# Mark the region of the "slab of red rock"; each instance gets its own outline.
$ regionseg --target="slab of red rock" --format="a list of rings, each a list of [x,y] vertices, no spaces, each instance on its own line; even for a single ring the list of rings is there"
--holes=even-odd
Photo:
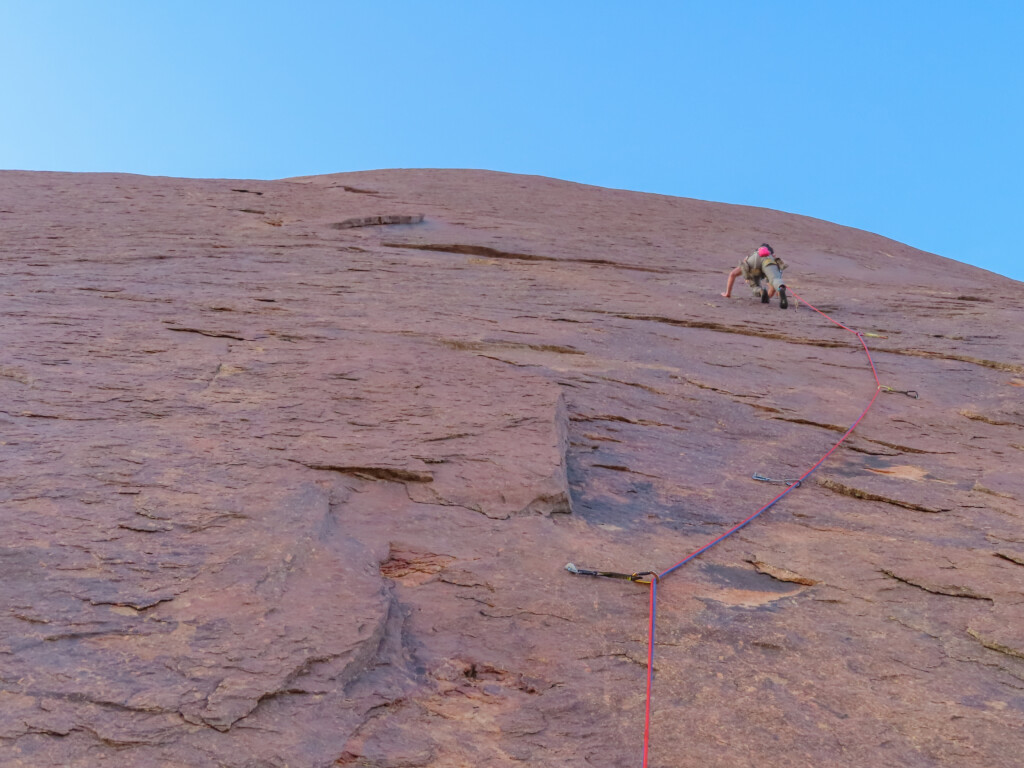
[[[858,340],[796,301],[784,312],[737,292],[722,300],[726,271],[764,239],[786,258],[794,292],[867,336],[882,384],[921,395],[884,394],[848,441],[802,486],[752,525],[665,579],[659,593],[650,766],[1018,766],[1024,745],[1024,359],[1021,284],[863,232],[788,214],[479,171],[373,171],[277,181],[187,180],[104,174],[0,173],[0,686],[0,764],[14,766],[632,766],[641,764],[649,592],[636,584],[569,576],[565,563],[618,571],[663,570],[753,512],[778,492],[750,476],[796,477],[816,462],[862,411],[877,389]]]

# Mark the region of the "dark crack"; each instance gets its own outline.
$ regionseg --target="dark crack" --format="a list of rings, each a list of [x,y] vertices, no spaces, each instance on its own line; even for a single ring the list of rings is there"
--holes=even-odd
[[[591,465],[592,467],[605,469],[620,472],[640,475],[646,477],[657,478],[661,476],[646,473],[630,469],[629,467],[622,465],[615,465],[596,463]]]
[[[567,258],[563,259],[547,256],[518,252],[508,252],[486,246],[466,244],[424,244],[391,242],[381,244],[387,247],[443,252],[484,257],[496,259],[507,259],[524,261],[547,262],[554,262],[566,264],[584,264],[610,267],[627,270],[654,273],[666,273],[666,270],[645,266],[625,264],[611,260],[586,258],[582,259]]]
[[[743,326],[732,326],[714,322],[690,320],[654,315],[647,315],[615,312],[599,310],[588,310],[595,313],[604,314],[623,319],[656,322],[681,327],[707,330],[724,333],[776,340],[817,347],[832,348],[839,348],[852,347],[850,343],[844,342],[805,338]]]
[[[877,501],[916,511],[934,514],[949,511],[948,509],[933,508],[880,495],[845,485],[828,478],[819,478],[817,481],[820,486],[839,494],[863,500]]]
[[[1016,555],[1003,552],[995,552],[993,555],[1000,558],[1024,567],[1024,556]]]
[[[915,454],[943,455],[956,453],[953,451],[932,451],[916,448],[872,438],[868,438],[858,434],[860,440],[901,452]],[[801,425],[812,426],[843,434],[848,431],[847,427],[804,419],[778,416],[774,416],[773,419]]]
[[[888,569],[880,569],[880,572],[888,577],[900,582],[933,594],[994,602],[992,598],[977,593],[967,587],[956,585],[946,585],[934,584],[899,575]]]
[[[962,410],[958,413],[968,419],[985,423],[996,426],[1007,426],[1020,428],[1023,426],[1016,422],[999,420],[974,411]]]
[[[418,224],[424,221],[424,214],[403,215],[399,214],[381,215],[351,218],[329,225],[334,229],[345,229],[372,226],[403,224]]]
[[[599,310],[586,310],[597,313],[610,315],[624,319],[658,322],[681,327],[704,329],[719,332],[786,341],[786,342],[811,346],[831,348],[853,347],[848,343],[805,338],[751,328],[726,325],[712,322],[687,320],[662,316],[612,312]],[[1007,372],[1024,373],[1024,366],[968,356],[947,354],[922,350],[887,348],[878,348],[873,351],[899,355],[958,361]]]
[[[569,420],[573,422],[584,422],[603,421],[627,423],[632,425],[647,426],[670,427],[670,425],[650,420],[634,418],[611,414],[589,415],[576,414],[570,416]]]
[[[478,351],[487,351],[500,349],[515,350],[525,350],[574,355],[583,355],[587,353],[571,347],[547,344],[539,345],[514,342],[476,342],[457,340],[440,339],[438,343],[455,350]]]
[[[168,327],[167,330],[178,332],[194,333],[208,337],[221,338],[227,338],[240,341],[246,341],[245,337],[239,336],[234,333],[187,327]]]
[[[968,628],[966,633],[976,640],[984,647],[1008,656],[1024,660],[1024,651],[1002,644],[997,641],[987,638],[972,628]]]
[[[390,481],[404,483],[410,482],[419,483],[429,483],[433,481],[433,474],[429,472],[390,467],[357,466],[310,463],[290,459],[288,460],[314,470],[331,471],[366,479]]]

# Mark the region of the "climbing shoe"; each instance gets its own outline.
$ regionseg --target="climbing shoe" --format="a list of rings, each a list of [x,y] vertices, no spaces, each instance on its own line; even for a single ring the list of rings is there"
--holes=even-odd
[[[780,305],[780,309],[786,309],[788,306],[788,301],[786,293],[786,288],[784,285],[779,287]],[[761,300],[764,301],[764,299]]]
[[[762,289],[760,299],[761,303],[765,304],[769,303],[769,297],[768,293],[766,289]]]

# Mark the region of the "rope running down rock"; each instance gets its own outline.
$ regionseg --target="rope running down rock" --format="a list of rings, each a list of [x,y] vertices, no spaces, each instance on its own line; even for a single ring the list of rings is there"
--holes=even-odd
[[[869,350],[864,340],[864,336],[877,336],[856,331],[835,320],[809,303],[791,289],[791,295],[835,325],[855,335],[864,349],[876,386],[874,394],[860,415],[833,446],[799,478],[787,480],[774,480],[754,473],[753,479],[769,482],[786,484],[787,488],[750,516],[668,568],[660,572],[645,571],[628,574],[579,568],[570,562],[565,568],[573,574],[623,579],[650,586],[650,609],[645,719],[642,768],[648,768],[648,764],[653,688],[653,657],[656,627],[656,609],[657,589],[662,579],[743,528],[775,505],[791,492],[798,487],[836,451],[866,416],[881,393],[900,393],[916,399],[919,393],[912,390],[905,391],[882,385]]]

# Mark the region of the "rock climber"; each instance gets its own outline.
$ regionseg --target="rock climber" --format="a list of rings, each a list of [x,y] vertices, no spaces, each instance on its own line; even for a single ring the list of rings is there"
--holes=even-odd
[[[773,248],[768,243],[764,243],[746,257],[728,274],[726,291],[720,295],[725,298],[730,298],[735,279],[742,275],[752,290],[753,295],[760,298],[762,303],[768,303],[777,291],[780,297],[779,306],[785,310],[788,306],[788,300],[781,272],[787,267],[781,258],[775,257]],[[763,278],[766,284],[763,288],[761,284]]]

